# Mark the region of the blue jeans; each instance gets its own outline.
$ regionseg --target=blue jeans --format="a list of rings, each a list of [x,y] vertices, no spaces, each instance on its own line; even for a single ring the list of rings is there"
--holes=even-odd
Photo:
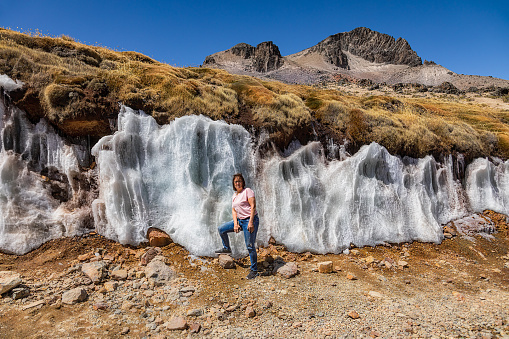
[[[250,269],[253,271],[257,271],[257,255],[255,245],[256,236],[258,229],[259,224],[259,220],[258,215],[254,215],[253,222],[254,230],[252,233],[247,230],[250,218],[244,219],[237,219],[241,230],[243,231],[245,243],[248,251],[251,263]],[[233,220],[218,227],[219,234],[222,240],[223,246],[226,249],[231,250],[229,240],[228,233],[234,232],[234,224]]]

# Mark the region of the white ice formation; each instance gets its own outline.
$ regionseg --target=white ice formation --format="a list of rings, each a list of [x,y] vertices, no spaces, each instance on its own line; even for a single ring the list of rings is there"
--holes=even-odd
[[[0,250],[8,253],[23,254],[39,246],[46,241],[68,235],[83,233],[83,219],[87,213],[80,209],[72,211],[66,210],[62,200],[71,200],[79,186],[72,179],[80,173],[78,154],[84,154],[86,150],[79,146],[66,144],[43,119],[35,125],[28,121],[23,112],[14,107],[7,108],[0,98]],[[0,78],[0,86],[5,86],[4,78]],[[56,193],[60,195],[61,199],[55,198]],[[39,173],[46,173],[45,177]]]
[[[340,160],[326,160],[321,144],[316,142],[303,146],[296,143],[282,155],[260,155],[252,135],[242,127],[211,120],[202,116],[190,116],[179,118],[167,125],[159,126],[152,117],[123,106],[118,118],[118,132],[103,138],[92,149],[98,165],[96,170],[100,196],[95,201],[80,198],[81,183],[91,171],[85,173],[80,168],[88,152],[86,145],[70,145],[63,141],[43,119],[33,126],[21,111],[0,101],[0,250],[19,254],[28,252],[46,241],[63,236],[79,234],[87,231],[87,221],[92,208],[95,226],[99,233],[125,244],[137,244],[144,241],[147,229],[152,226],[166,231],[174,241],[184,246],[194,255],[210,255],[221,245],[216,227],[231,218],[232,174],[242,171],[248,184],[256,193],[260,224],[258,243],[266,245],[270,235],[293,251],[340,252],[352,245],[362,246],[393,242],[418,241],[439,242],[443,239],[442,224],[488,208],[509,215],[509,161],[478,159],[469,165],[461,182],[455,178],[452,156],[441,164],[429,156],[422,159],[400,158],[389,154],[385,148],[374,143],[363,147],[351,157],[342,148],[332,144],[326,147],[339,155]],[[242,235],[231,235],[234,255],[246,254]],[[19,84],[0,76],[0,85],[7,89],[16,89]]]
[[[362,147],[358,153],[343,160],[326,161],[322,147],[317,141],[301,147],[289,154],[262,159],[256,151],[250,135],[244,128],[198,116],[182,117],[165,126],[158,126],[152,117],[123,107],[119,117],[118,131],[114,135],[102,138],[92,151],[99,165],[100,198],[94,202],[94,215],[99,232],[122,243],[136,244],[143,241],[148,227],[153,226],[165,230],[176,241],[196,255],[211,255],[221,244],[216,228],[231,217],[231,175],[241,171],[256,193],[261,225],[258,237],[259,244],[266,244],[270,235],[293,251],[339,252],[353,244],[361,246],[393,242],[418,241],[439,242],[443,239],[442,223],[488,208],[509,214],[507,161],[496,165],[485,159],[477,159],[468,168],[464,183],[454,179],[452,157],[442,165],[429,156],[422,159],[400,158],[389,154],[386,149],[375,143]],[[242,236],[232,235],[234,254],[245,254]]]

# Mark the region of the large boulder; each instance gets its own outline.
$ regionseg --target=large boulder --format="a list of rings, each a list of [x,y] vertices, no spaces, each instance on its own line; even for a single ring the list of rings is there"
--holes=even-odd
[[[171,238],[168,234],[161,230],[153,227],[150,227],[147,232],[147,237],[149,241],[150,246],[157,247],[163,247],[173,242]]]
[[[62,296],[62,303],[67,304],[76,304],[76,303],[85,301],[87,299],[88,295],[85,289],[80,287],[78,287],[65,292]]]
[[[21,284],[22,280],[20,274],[12,271],[0,271],[0,294],[6,293]]]
[[[148,263],[145,269],[145,274],[147,278],[151,280],[157,285],[162,285],[168,283],[176,277],[176,272],[168,266],[161,260],[153,260],[149,263]]]
[[[86,263],[82,265],[82,272],[88,277],[96,284],[101,282],[107,275],[107,268],[106,264],[102,261],[98,261],[96,262]]]
[[[157,247],[149,247],[146,252],[141,256],[140,260],[140,264],[144,266],[145,266],[154,259],[154,258],[162,253],[161,249]]]

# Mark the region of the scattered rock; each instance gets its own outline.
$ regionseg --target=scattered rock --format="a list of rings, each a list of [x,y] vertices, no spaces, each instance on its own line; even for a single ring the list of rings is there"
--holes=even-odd
[[[86,263],[82,265],[82,272],[96,284],[101,282],[106,276],[107,274],[106,267],[105,263],[101,261],[97,261],[97,262]]]
[[[348,280],[357,280],[357,277],[351,273],[348,273],[346,277]]]
[[[374,262],[375,260],[373,256],[369,256],[365,258],[365,263],[369,265],[370,264]]]
[[[83,254],[78,256],[78,260],[81,262],[89,260],[94,257],[94,253],[92,252],[88,252],[90,253]]]
[[[151,247],[141,256],[140,260],[140,264],[144,266],[145,266],[153,260],[154,258],[162,253],[162,251],[160,248],[156,247]]]
[[[23,282],[22,281],[20,274],[15,272],[9,271],[0,271],[0,294],[6,293],[7,292],[16,287]]]
[[[255,316],[256,314],[256,313],[252,306],[248,306],[245,311],[245,315],[246,317],[251,318]]]
[[[119,269],[117,270],[113,270],[111,273],[111,277],[116,280],[126,280],[128,276],[128,274],[127,270],[123,269]]]
[[[169,282],[175,278],[177,273],[173,270],[163,262],[159,260],[151,260],[147,265],[145,269],[145,274],[147,278],[148,278],[156,284],[159,285],[165,284]]]
[[[296,263],[294,262],[290,262],[277,269],[277,274],[287,279],[291,278],[298,274],[298,267]]]
[[[202,313],[204,313],[202,309],[193,309],[188,311],[187,312],[187,316],[199,317],[200,316],[204,314]]]
[[[265,301],[267,302],[264,302],[262,306],[264,308],[262,309],[267,309],[272,307],[273,305],[274,304],[270,301]]]
[[[370,291],[369,290],[368,295],[375,298],[383,298],[383,295],[381,293],[374,291]]]
[[[106,303],[102,302],[98,302],[93,305],[94,310],[105,310],[109,308],[109,305]]]
[[[397,262],[397,265],[402,268],[404,268],[408,267],[408,262],[401,260]]]
[[[45,305],[46,302],[43,300],[39,300],[22,307],[22,310],[25,310],[33,308],[43,306],[41,305]]]
[[[130,331],[129,327],[123,327],[123,328],[120,333],[121,335],[125,335],[129,333]]]
[[[107,281],[109,282],[105,282],[103,286],[106,292],[112,292],[116,290],[118,286],[118,283],[114,281]]]
[[[191,323],[189,326],[189,332],[192,333],[199,333],[199,332],[201,328],[201,324],[197,323]]]
[[[30,295],[30,291],[29,288],[25,287],[20,287],[12,289],[12,298],[15,300],[24,298],[29,296]]]
[[[332,273],[333,269],[333,265],[332,261],[325,261],[327,262],[322,262],[318,263],[318,271],[321,273]]]
[[[163,325],[169,330],[182,330],[187,329],[188,325],[186,320],[182,317],[173,317]]]
[[[85,301],[87,299],[88,295],[85,289],[80,287],[76,288],[75,288],[63,293],[62,298],[62,303],[71,305],[76,303]]]
[[[352,319],[358,319],[360,318],[359,314],[355,311],[352,311],[348,313],[348,316]]]
[[[149,241],[150,246],[157,247],[163,247],[173,242],[170,236],[165,232],[159,229],[152,227],[150,227],[147,232],[147,237]]]
[[[235,262],[233,258],[230,255],[226,254],[220,254],[218,260],[219,260],[219,264],[222,268],[227,269],[235,268]]]

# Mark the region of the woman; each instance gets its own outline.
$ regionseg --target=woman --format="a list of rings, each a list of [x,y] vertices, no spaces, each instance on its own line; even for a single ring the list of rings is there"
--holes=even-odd
[[[254,193],[251,189],[245,187],[245,181],[241,173],[233,175],[232,185],[235,192],[232,197],[232,212],[233,220],[222,225],[218,229],[224,247],[215,253],[231,253],[228,233],[233,232],[237,233],[243,229],[244,238],[251,262],[250,271],[246,279],[252,279],[258,276],[257,269],[257,255],[255,245],[256,235],[258,230],[259,220],[256,209],[256,203]]]

